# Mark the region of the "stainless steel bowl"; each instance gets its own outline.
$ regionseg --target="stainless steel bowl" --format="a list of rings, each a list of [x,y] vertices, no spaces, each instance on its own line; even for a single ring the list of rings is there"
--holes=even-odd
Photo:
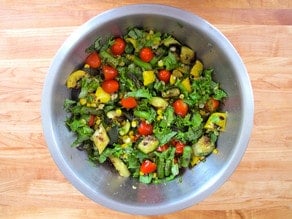
[[[246,149],[252,131],[254,107],[251,84],[245,67],[240,57],[232,45],[217,29],[201,18],[195,15],[179,9],[162,5],[144,4],[142,5],[131,5],[111,10],[94,17],[83,25],[67,39],[57,53],[52,63],[45,81],[42,97],[42,120],[45,137],[51,154],[57,165],[68,180],[80,191],[95,202],[112,209],[132,214],[147,215],[155,215],[173,212],[189,207],[201,201],[219,188],[229,177],[237,167]],[[181,41],[194,49],[207,67],[215,68],[215,80],[219,82],[228,95],[224,108],[228,113],[228,121],[226,131],[220,135],[218,142],[219,154],[209,156],[207,160],[192,169],[186,171],[182,176],[182,181],[176,180],[164,184],[152,185],[142,184],[133,179],[120,177],[115,171],[106,166],[94,166],[88,162],[86,154],[70,147],[74,137],[67,129],[64,124],[66,114],[63,109],[63,102],[65,98],[69,97],[69,93],[64,84],[68,75],[84,60],[86,55],[84,51],[98,36],[120,35],[124,33],[128,27],[139,26],[173,34]]]

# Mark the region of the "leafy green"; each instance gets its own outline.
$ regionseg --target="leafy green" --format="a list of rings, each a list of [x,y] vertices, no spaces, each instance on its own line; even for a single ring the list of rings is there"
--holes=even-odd
[[[125,94],[125,97],[130,97],[141,98],[145,98],[149,100],[153,97],[152,96],[148,89],[146,88],[141,88],[143,89],[134,90],[136,91],[129,92]]]
[[[168,55],[162,59],[163,63],[165,66],[167,70],[172,70],[178,67],[179,65],[179,63],[176,56],[173,52],[168,52]]]

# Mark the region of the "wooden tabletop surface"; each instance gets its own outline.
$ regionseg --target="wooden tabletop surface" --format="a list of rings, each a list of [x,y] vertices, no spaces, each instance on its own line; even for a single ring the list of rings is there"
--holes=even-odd
[[[41,122],[40,108],[41,96],[44,80],[53,57],[58,49],[68,36],[82,24],[94,16],[114,7],[141,2],[137,0],[92,0],[78,1],[62,0],[56,1],[50,0],[16,1],[0,0],[0,177],[0,218],[107,218],[116,219],[147,218],[151,217],[129,215],[108,209],[86,198],[64,178],[51,157],[44,139]],[[167,215],[154,216],[150,218],[184,218],[292,218],[292,53],[292,0],[239,0],[229,1],[213,0],[184,1],[168,0],[157,0],[149,2],[166,4],[184,9],[200,16],[211,23],[227,36],[238,51],[247,67],[253,88],[255,104],[254,128],[248,148],[239,166],[232,176],[219,190],[199,204],[179,212]]]

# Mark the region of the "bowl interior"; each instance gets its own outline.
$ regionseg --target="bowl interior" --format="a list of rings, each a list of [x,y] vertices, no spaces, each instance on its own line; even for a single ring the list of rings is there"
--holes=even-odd
[[[42,113],[45,136],[51,153],[58,166],[63,173],[74,186],[91,199],[109,208],[134,214],[158,214],[167,213],[188,207],[200,201],[212,193],[227,179],[237,166],[246,148],[252,125],[253,115],[253,99],[249,79],[245,67],[236,51],[224,36],[207,22],[196,16],[176,8],[160,5],[132,5],[108,11],[92,19],[83,25],[67,39],[56,55],[49,70],[43,92]],[[208,156],[207,161],[187,171],[179,178],[166,184],[150,185],[142,184],[133,179],[120,177],[113,168],[104,165],[94,166],[88,161],[85,153],[70,147],[74,137],[63,124],[67,116],[63,109],[64,99],[70,97],[65,85],[66,78],[84,59],[86,55],[84,51],[98,36],[122,35],[129,27],[138,26],[172,34],[182,42],[193,48],[206,67],[211,67],[215,69],[215,80],[219,82],[228,95],[223,108],[228,112],[228,120],[226,131],[221,134],[218,141],[219,154]]]

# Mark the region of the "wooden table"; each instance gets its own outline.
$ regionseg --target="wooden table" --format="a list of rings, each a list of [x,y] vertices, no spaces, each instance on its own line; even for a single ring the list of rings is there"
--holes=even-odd
[[[45,76],[54,55],[66,38],[80,25],[92,17],[114,7],[140,2],[135,0],[99,0],[71,1],[67,0],[53,1],[48,0],[28,1],[0,0],[0,177],[0,218],[110,218],[114,219],[145,218],[149,217],[128,215],[110,210],[89,200],[73,187],[63,176],[51,158],[43,136],[40,112],[41,94]],[[215,193],[199,204],[174,214],[150,217],[159,219],[167,218],[292,218],[292,39],[292,0],[249,1],[245,0],[229,1],[214,0],[182,1],[170,0],[152,1],[178,7],[197,14],[210,22],[226,35],[236,48],[246,64],[253,87],[255,102],[255,116],[253,133],[247,150],[237,170],[227,182]]]

